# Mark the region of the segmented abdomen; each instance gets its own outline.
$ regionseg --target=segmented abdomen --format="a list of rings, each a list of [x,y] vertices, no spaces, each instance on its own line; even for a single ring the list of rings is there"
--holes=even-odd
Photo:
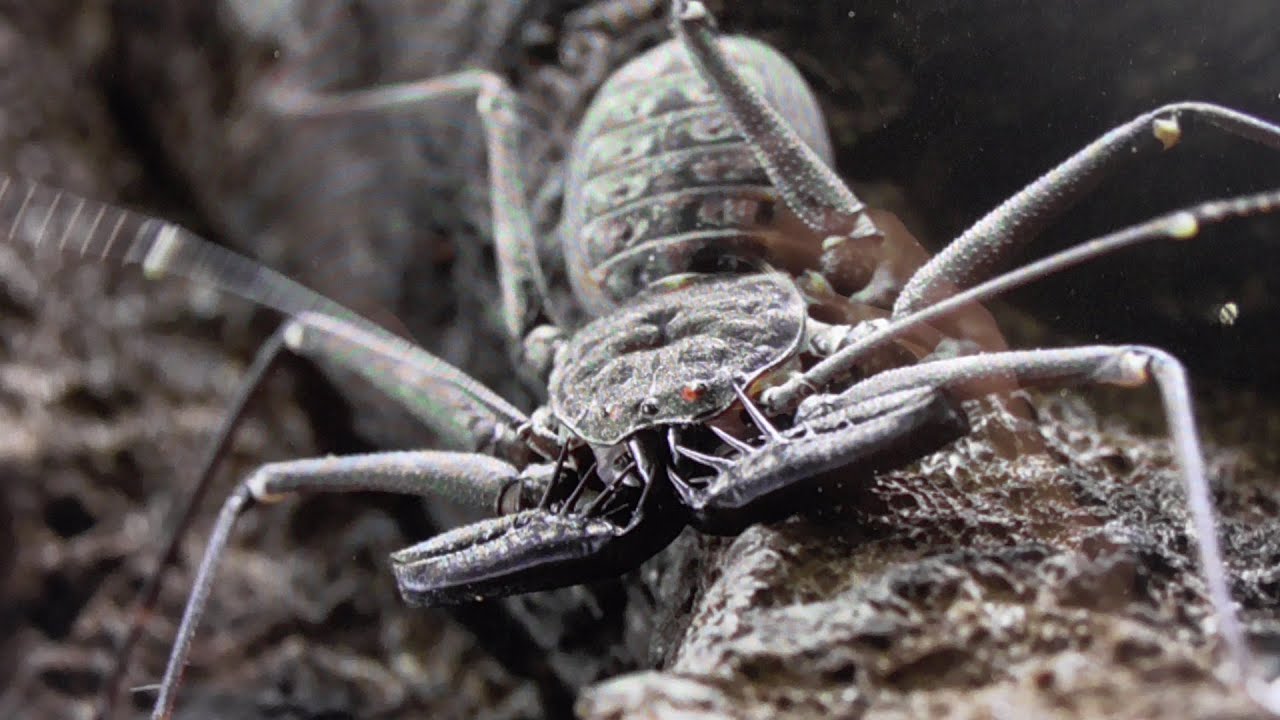
[[[671,40],[635,58],[609,79],[588,108],[575,140],[568,166],[561,241],[576,295],[586,310],[598,316],[618,306],[657,279],[692,270],[714,270],[719,259],[727,257],[770,259],[778,232],[779,204],[769,180],[707,84],[697,74],[679,43]],[[719,41],[746,76],[822,158],[830,163],[832,149],[816,100],[793,65],[773,49],[749,38],[727,37]]]

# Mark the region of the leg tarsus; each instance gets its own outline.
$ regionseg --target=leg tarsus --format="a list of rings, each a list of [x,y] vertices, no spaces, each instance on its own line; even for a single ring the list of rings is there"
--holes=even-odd
[[[983,280],[1014,250],[1030,241],[1055,218],[1078,201],[1122,161],[1131,155],[1130,149],[1150,133],[1166,148],[1177,142],[1181,132],[1177,124],[1169,125],[1169,119],[1186,116],[1205,121],[1229,133],[1280,150],[1280,127],[1257,118],[1225,107],[1203,102],[1183,102],[1167,105],[1143,114],[1107,132],[994,208],[948,245],[913,276],[895,302],[894,317],[900,317],[934,303],[961,289]]]
[[[1147,360],[1147,366],[1161,393],[1174,452],[1180,467],[1188,508],[1195,531],[1200,563],[1206,578],[1207,589],[1219,623],[1218,631],[1224,639],[1229,656],[1244,681],[1255,679],[1256,672],[1252,654],[1236,613],[1218,537],[1214,507],[1193,412],[1186,372],[1181,362],[1166,352],[1151,347],[1134,350]]]
[[[168,720],[172,715],[176,702],[176,694],[186,668],[186,661],[195,632],[211,591],[215,572],[235,523],[239,516],[252,500],[252,494],[246,485],[239,485],[224,503],[215,524],[196,574],[196,579],[190,594],[175,639],[152,713],[152,720]]]

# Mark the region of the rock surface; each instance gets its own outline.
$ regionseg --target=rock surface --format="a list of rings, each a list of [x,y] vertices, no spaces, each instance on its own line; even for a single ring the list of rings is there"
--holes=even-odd
[[[970,437],[908,469],[888,473],[845,497],[832,496],[829,511],[814,518],[754,527],[733,540],[708,542],[687,627],[660,671],[641,672],[604,682],[585,693],[578,707],[586,718],[767,717],[1109,717],[1267,717],[1220,678],[1202,580],[1187,557],[1191,539],[1170,456],[1160,442],[1134,434],[1121,423],[1101,421],[1077,399],[1038,400],[1034,423],[988,408]],[[1272,539],[1278,520],[1261,499],[1274,497],[1274,476],[1236,452],[1218,450],[1212,463],[1214,475],[1231,493],[1221,495],[1237,595],[1244,603],[1258,641],[1275,642],[1274,602],[1267,589],[1279,548]]]

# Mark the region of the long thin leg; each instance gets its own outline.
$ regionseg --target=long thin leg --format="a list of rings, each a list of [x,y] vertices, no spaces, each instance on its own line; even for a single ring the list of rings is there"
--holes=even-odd
[[[740,73],[727,57],[717,41],[713,18],[703,3],[696,0],[673,0],[672,20],[676,34],[681,39],[702,76],[708,81],[737,128],[745,138],[788,208],[812,229],[830,235],[843,235],[855,238],[879,237],[883,234],[867,214],[865,206],[813,149],[803,142],[791,126]]]
[[[987,378],[1015,375],[1022,384],[1066,385],[1099,383],[1133,387],[1154,379],[1161,393],[1166,418],[1197,541],[1199,557],[1211,601],[1231,660],[1242,683],[1253,680],[1257,672],[1231,597],[1217,534],[1213,505],[1193,413],[1185,370],[1177,359],[1159,349],[1137,346],[1089,346],[1085,347],[993,353],[929,362],[881,373],[850,388],[840,396],[841,401],[852,405],[894,392],[923,387],[942,389]]]
[[[10,243],[26,243],[38,251],[57,252],[72,257],[140,266],[149,277],[170,273],[208,284],[292,316],[311,311],[341,317],[377,328],[351,311],[288,278],[245,257],[205,241],[184,228],[168,222],[17,177],[0,175],[0,238]]]
[[[1055,218],[1078,201],[1123,160],[1131,155],[1137,140],[1150,133],[1166,148],[1172,147],[1181,137],[1180,119],[1184,116],[1205,122],[1232,134],[1280,151],[1280,127],[1255,117],[1213,104],[1197,102],[1182,102],[1161,107],[1114,128],[1086,146],[992,210],[948,245],[912,277],[896,300],[893,316],[899,317],[937,301],[959,288],[967,287],[989,276],[1002,258],[1007,257],[1012,250],[1030,241]]]
[[[1280,211],[1280,190],[1204,203],[1156,218],[1083,243],[999,276],[922,309],[898,317],[841,348],[805,372],[763,393],[761,401],[772,413],[780,412],[850,371],[867,354],[908,333],[918,326],[1088,260],[1144,242],[1162,239],[1189,240],[1198,235],[1202,226],[1227,220]]]
[[[523,422],[523,415],[503,403],[491,414],[476,413],[474,404],[449,383],[440,383],[432,374],[432,363],[415,356],[420,350],[406,342],[333,317],[314,313],[305,313],[284,325],[260,348],[203,459],[193,488],[179,511],[154,572],[139,597],[130,624],[117,653],[117,661],[104,686],[96,716],[107,719],[118,696],[134,646],[140,638],[145,619],[153,609],[167,569],[175,562],[180,545],[211,485],[215,471],[248,404],[286,349],[317,360],[331,360],[355,371],[391,396],[399,399],[430,426],[454,430],[448,437],[463,446],[497,454],[518,463],[524,459],[524,444],[516,438],[515,424]]]
[[[212,285],[294,316],[261,348],[216,437],[204,459],[192,493],[180,511],[155,572],[141,596],[120,651],[121,662],[105,684],[98,717],[106,717],[118,693],[129,654],[153,605],[164,573],[209,486],[216,467],[248,402],[282,351],[288,349],[311,358],[347,366],[399,400],[440,435],[463,447],[490,450],[522,463],[527,452],[514,430],[528,420],[523,413],[458,369],[299,284],[244,257],[207,242],[176,225],[20,179],[0,175],[0,238],[33,246],[38,251],[59,251],[67,255],[139,265],[150,275],[173,273]]]
[[[301,354],[347,366],[400,400],[432,429],[468,448],[498,440],[511,446],[506,437],[492,435],[527,421],[523,413],[462,371],[298,283],[243,256],[207,242],[178,225],[17,178],[0,175],[0,238],[29,244],[37,250],[60,251],[68,255],[140,266],[150,276],[174,274],[207,284],[260,303],[295,318],[294,329],[283,337]],[[474,434],[481,425],[486,434]]]
[[[252,501],[269,502],[300,492],[383,492],[432,497],[445,497],[479,507],[493,509],[502,506],[504,498],[517,491],[525,497],[537,492],[537,488],[523,488],[524,478],[511,464],[482,455],[436,451],[415,451],[299,460],[265,465],[240,484],[224,503],[208,542],[176,636],[152,715],[157,720],[171,717],[193,637],[211,592],[217,567],[236,521]]]
[[[517,427],[529,421],[525,414],[464,373],[408,341],[385,333],[373,332],[360,325],[326,315],[307,313],[292,319],[283,330],[285,343],[290,350],[306,357],[335,363],[358,374],[402,405],[427,425],[457,445],[468,449],[492,451],[514,460],[520,460],[525,446],[516,436]]]
[[[248,406],[279,359],[285,346],[283,328],[260,347],[227,411],[224,415],[217,433],[202,459],[193,487],[180,507],[156,565],[135,603],[125,635],[116,652],[116,661],[104,683],[94,717],[98,720],[108,720],[120,695],[134,649],[141,637],[143,628],[158,600],[166,572],[177,560],[182,541],[193,522],[211,487],[214,474]]]
[[[533,327],[540,309],[551,315],[547,282],[538,258],[532,218],[525,184],[520,174],[518,98],[503,78],[489,71],[471,70],[450,75],[411,82],[388,84],[369,89],[345,93],[323,94],[285,85],[276,86],[266,99],[272,108],[283,114],[300,117],[320,117],[407,109],[421,111],[442,100],[461,96],[474,95],[486,138],[495,251],[499,267],[502,313],[511,342],[518,344]]]

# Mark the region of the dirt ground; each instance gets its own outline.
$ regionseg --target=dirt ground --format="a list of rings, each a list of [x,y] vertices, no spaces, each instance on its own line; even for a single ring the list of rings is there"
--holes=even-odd
[[[1035,396],[1032,420],[979,409],[973,438],[858,488],[811,514],[721,540],[687,534],[639,571],[602,584],[440,611],[404,608],[387,570],[386,554],[468,517],[462,510],[383,497],[311,498],[249,513],[240,525],[193,652],[178,716],[255,718],[760,717],[1263,717],[1214,673],[1219,652],[1152,392]],[[559,27],[572,2],[135,0],[0,1],[0,169],[165,216],[273,266],[379,320],[392,318],[429,348],[528,408],[535,399],[512,375],[491,300],[496,295],[477,122],[465,102],[422,117],[302,124],[265,114],[256,93],[284,67],[326,87],[354,87],[484,66],[511,76],[530,112],[525,175],[537,189],[544,232],[554,223],[557,155],[591,90],[590,76],[565,65]],[[63,263],[0,245],[0,669],[0,718],[87,718],[136,595],[153,567],[168,520],[256,345],[275,328],[271,314],[176,281],[145,282],[133,272]],[[939,247],[1002,198],[1114,124],[1168,101],[1204,98],[1280,120],[1280,61],[1272,39],[1280,9],[1261,2],[1223,9],[1189,0],[1123,8],[1100,1],[1027,6],[990,2],[758,2],[711,3],[726,30],[765,38],[797,62],[826,109],[840,168],[870,204],[893,208],[931,249]],[[1132,341],[1164,346],[1188,360],[1198,396],[1234,591],[1265,665],[1274,667],[1280,642],[1276,371],[1275,220],[1213,228],[1194,243],[1144,249],[1035,285],[995,307],[1015,345]],[[235,441],[215,495],[263,461],[386,447],[430,447],[436,440],[366,388],[294,361],[269,384]],[[1280,163],[1245,142],[1194,125],[1175,151],[1145,150],[1035,244],[1036,254],[1197,199],[1280,186]],[[158,680],[215,507],[210,500],[166,585],[129,677],[134,687]],[[661,21],[632,28],[608,46],[607,65],[666,35]],[[125,704],[144,714],[152,696],[143,690]]]

